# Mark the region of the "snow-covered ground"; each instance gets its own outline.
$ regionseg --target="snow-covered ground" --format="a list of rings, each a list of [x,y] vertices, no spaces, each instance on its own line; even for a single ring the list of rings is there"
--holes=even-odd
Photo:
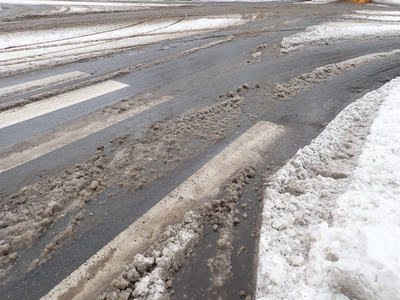
[[[134,3],[115,1],[100,1],[96,2],[90,1],[92,2],[86,1],[61,1],[53,0],[55,1],[49,0],[18,0],[17,2],[12,0],[0,0],[0,4],[9,4],[30,5],[34,5],[67,6],[96,6],[101,7],[99,6],[114,7],[130,7],[151,6],[155,6],[163,4],[151,3]]]
[[[400,172],[398,168],[400,161],[400,136],[397,130],[400,126],[400,76],[376,91],[369,93],[343,110],[310,145],[300,150],[267,184],[259,251],[257,299],[353,299],[400,299]],[[372,127],[368,124],[373,120]]]
[[[279,171],[266,183],[262,226],[260,236],[256,299],[400,299],[400,172],[398,168],[400,161],[400,80],[399,76],[377,90],[366,95],[342,111],[310,145],[302,149]],[[340,20],[311,27],[302,32],[286,38],[282,42],[283,52],[288,52],[312,45],[321,45],[348,40],[400,35],[399,11],[358,11],[344,16],[347,21]]]
[[[310,46],[318,46],[358,39],[367,39],[400,36],[400,18],[399,11],[391,11],[357,11],[353,13],[344,15],[340,20],[332,21],[318,25],[310,26],[306,30],[284,38],[281,43],[283,53],[294,51]]]
[[[389,4],[400,5],[400,0],[374,0],[373,2],[381,3],[385,4]]]
[[[100,1],[96,2],[80,1],[61,1],[43,0],[39,1],[35,0],[19,0],[18,2],[10,0],[0,0],[0,4],[13,4],[35,6],[40,6],[47,7],[40,13],[35,13],[34,15],[39,15],[70,14],[79,14],[99,12],[127,11],[132,10],[139,10],[162,6],[179,6],[179,3],[151,3],[152,2],[141,3],[137,2],[135,3],[112,1]],[[0,6],[0,12],[2,10]]]
[[[243,24],[246,20],[239,15],[227,15],[214,17],[200,18],[149,20],[145,22],[108,24],[88,26],[83,27],[78,24],[72,28],[53,28],[38,30],[28,29],[24,31],[4,33],[0,36],[0,75],[23,72],[32,68],[43,68],[108,54],[137,46],[155,43],[169,39],[183,37]]]

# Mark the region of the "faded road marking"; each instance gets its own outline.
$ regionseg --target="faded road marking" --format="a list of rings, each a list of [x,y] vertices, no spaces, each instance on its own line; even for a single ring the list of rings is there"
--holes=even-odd
[[[12,110],[5,111],[0,113],[0,129],[52,112],[64,108],[71,106],[114,91],[127,87],[129,85],[110,80],[105,82],[94,85],[70,92],[44,100],[26,105],[20,108],[16,108]]]
[[[57,84],[62,83],[89,76],[89,74],[83,72],[77,71],[73,71],[75,72],[71,72],[63,74],[45,78],[37,80],[0,89],[0,97],[4,97],[16,94],[20,94],[26,92],[32,91],[38,89],[51,86]]]
[[[165,96],[158,99],[129,110],[104,118],[98,117],[95,119],[91,118],[84,123],[80,122],[73,122],[67,126],[52,130],[50,134],[45,134],[46,138],[42,139],[40,144],[35,143],[29,148],[18,152],[14,152],[7,156],[0,157],[0,173],[11,169],[32,160],[42,156],[83,138],[122,121],[164,102],[171,100],[173,96]]]

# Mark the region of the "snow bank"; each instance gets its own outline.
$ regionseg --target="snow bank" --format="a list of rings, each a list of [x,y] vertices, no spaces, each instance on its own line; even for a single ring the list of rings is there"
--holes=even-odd
[[[337,280],[353,289],[357,289],[370,299],[400,299],[400,171],[398,167],[400,163],[400,132],[396,129],[400,128],[400,77],[387,86],[388,92],[371,127],[371,132],[367,139],[353,176],[352,181],[348,189],[337,201],[338,206],[335,212],[337,219],[331,229],[324,226],[320,228],[319,234],[328,237],[323,246],[334,243],[338,244],[337,255],[339,259],[335,266],[334,273]],[[320,247],[311,250],[320,251]]]
[[[400,76],[378,90],[366,95],[343,110],[310,145],[302,149],[279,171],[271,178],[266,187],[265,200],[260,238],[257,278],[257,299],[368,299],[400,299],[400,255],[398,250],[400,246],[400,173],[397,167],[400,162],[400,134],[394,128],[400,127]]]
[[[359,11],[343,15],[340,20],[334,21],[308,27],[305,31],[283,38],[281,44],[282,52],[286,53],[304,48],[310,46],[317,46],[324,45],[351,40],[364,39],[391,37],[400,35],[400,18],[399,11]]]
[[[309,27],[304,31],[285,38],[281,41],[282,52],[291,52],[309,46],[325,45],[337,42],[356,39],[363,39],[378,38],[398,36],[400,35],[400,24],[384,24],[377,22],[345,22],[337,21]]]
[[[373,21],[392,22],[399,22],[400,20],[400,15],[379,15],[375,16],[359,14],[354,14],[350,15],[345,15],[344,18],[349,19],[353,19],[368,20]]]
[[[372,15],[383,15],[396,16],[400,16],[400,11],[379,11],[362,10],[358,11],[353,12],[357,14]]]

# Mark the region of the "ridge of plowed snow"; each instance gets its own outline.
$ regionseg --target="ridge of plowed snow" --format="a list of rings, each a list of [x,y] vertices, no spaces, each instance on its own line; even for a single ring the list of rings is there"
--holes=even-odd
[[[310,46],[321,46],[350,40],[361,39],[383,38],[387,37],[400,36],[400,19],[396,11],[355,11],[354,13],[342,15],[342,20],[331,21],[321,24],[308,27],[303,31],[287,37],[283,38],[281,42],[282,52],[286,53],[298,50]]]
[[[400,127],[400,76],[381,88],[366,95],[343,110],[311,144],[302,149],[279,171],[271,178],[266,187],[262,226],[260,238],[257,286],[257,299],[351,299],[355,297],[365,299],[400,299],[400,257],[398,251],[400,244],[400,200],[400,173],[396,167],[400,161],[400,136],[396,128]]]

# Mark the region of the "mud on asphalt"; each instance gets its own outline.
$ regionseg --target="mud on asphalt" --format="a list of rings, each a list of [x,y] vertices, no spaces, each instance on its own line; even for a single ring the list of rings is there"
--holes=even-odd
[[[273,86],[261,82],[255,86],[244,84],[220,96],[216,104],[200,108],[179,117],[172,117],[157,121],[138,139],[128,134],[114,139],[107,145],[99,145],[96,153],[89,159],[53,177],[43,179],[8,196],[2,201],[0,231],[0,254],[1,276],[5,282],[23,275],[26,270],[33,270],[50,259],[73,240],[75,232],[88,217],[94,214],[90,209],[93,204],[102,206],[101,199],[105,198],[111,203],[116,189],[125,190],[133,194],[165,177],[191,159],[202,154],[209,147],[227,138],[240,126],[250,124],[282,99],[287,101],[319,84],[358,67],[387,57],[372,57],[360,64],[343,66],[329,65]],[[257,238],[258,213],[265,176],[272,174],[288,157],[275,155],[282,160],[276,160],[266,151],[265,160],[259,165],[246,167],[224,184],[224,188],[219,197],[204,204],[197,210],[187,213],[181,223],[169,226],[156,242],[137,256],[121,275],[115,279],[100,298],[107,299],[124,299],[153,297],[157,293],[174,299],[232,299],[236,298],[251,299],[253,294],[253,255]],[[140,95],[103,110],[105,115],[131,109],[135,104],[143,100]],[[259,113],[248,107],[250,97],[263,98],[266,103]],[[261,46],[250,53],[250,61],[257,62],[269,49]],[[47,241],[33,257],[28,248],[47,235]],[[184,236],[185,240],[179,240],[176,236]],[[167,249],[179,249],[174,252]]]

